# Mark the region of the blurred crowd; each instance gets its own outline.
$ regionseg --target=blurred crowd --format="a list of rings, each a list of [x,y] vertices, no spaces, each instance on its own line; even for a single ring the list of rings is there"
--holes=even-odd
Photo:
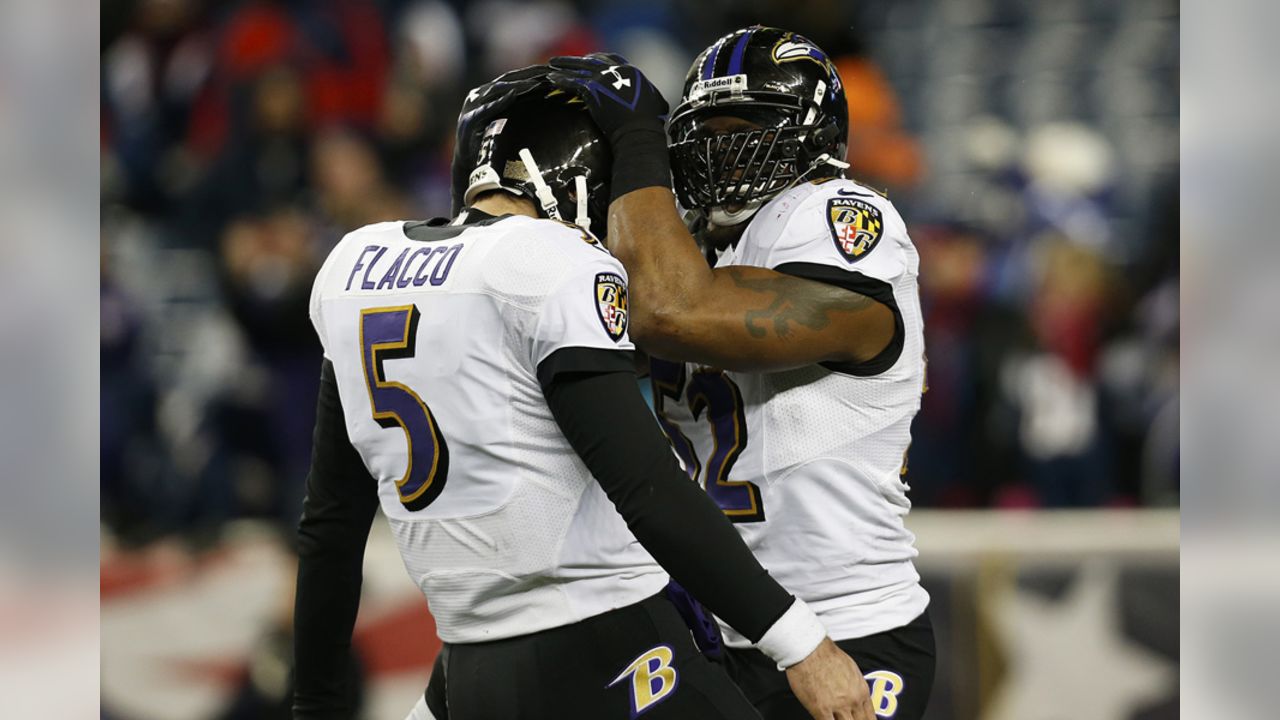
[[[636,62],[673,101],[695,53],[727,31],[759,21],[802,32],[836,58],[850,98],[852,175],[888,192],[905,216],[919,251],[930,376],[906,475],[918,507],[1063,507],[1160,505],[1178,502],[1177,1],[904,0],[900,2],[672,0],[133,0],[102,4],[101,476],[103,519],[117,536],[137,543],[168,534],[213,535],[228,519],[259,516],[290,526],[297,517],[308,461],[321,353],[305,312],[313,273],[342,234],[370,222],[448,214],[453,122],[465,91],[503,71],[560,55],[612,50]]]

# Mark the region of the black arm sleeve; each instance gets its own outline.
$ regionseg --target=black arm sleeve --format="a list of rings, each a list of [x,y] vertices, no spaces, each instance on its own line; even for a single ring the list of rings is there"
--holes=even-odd
[[[538,371],[548,405],[566,438],[593,474],[641,544],[691,594],[753,642],[757,642],[793,602],[793,597],[768,575],[715,504],[680,467],[640,393],[634,371],[623,370],[607,355],[619,355],[616,351],[564,348],[548,357]],[[542,367],[563,353],[557,364],[575,371],[544,372]]]
[[[360,600],[363,557],[369,531],[378,504],[376,483],[348,438],[333,367],[327,359],[323,361],[312,460],[297,541],[299,559],[294,619],[295,691],[293,709],[294,720],[345,719],[353,716],[352,688],[347,687],[351,663],[351,637]]]

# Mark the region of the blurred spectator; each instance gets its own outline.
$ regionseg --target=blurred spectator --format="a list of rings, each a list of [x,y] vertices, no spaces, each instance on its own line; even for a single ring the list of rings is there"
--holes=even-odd
[[[1104,505],[1111,499],[1111,481],[1102,432],[1096,373],[1106,286],[1105,270],[1099,257],[1088,249],[1071,244],[1061,237],[1047,236],[1036,243],[1038,283],[1031,297],[1030,320],[1037,347],[1033,353],[1010,358],[1003,370],[1004,390],[1020,415],[1019,438],[1026,457],[1028,475],[1042,503],[1051,507]]]
[[[327,248],[321,245],[314,220],[297,207],[283,206],[265,215],[243,217],[227,228],[221,246],[225,293],[230,312],[243,331],[259,376],[255,393],[231,392],[219,402],[217,415],[222,427],[220,435],[229,441],[224,449],[236,459],[232,467],[241,511],[291,521],[301,500],[304,480],[309,464],[315,400],[319,388],[320,346],[310,326],[308,310],[311,283]]]
[[[907,479],[912,488],[913,503],[961,507],[987,505],[1001,478],[995,474],[998,468],[1011,467],[1007,427],[1009,412],[993,388],[998,382],[999,367],[1005,358],[1027,346],[1026,322],[991,299],[988,282],[991,269],[990,241],[971,228],[961,225],[921,226],[914,235],[923,265],[931,271],[920,275],[922,309],[925,314],[927,361],[927,390],[915,423]]]
[[[370,223],[406,218],[411,216],[410,210],[402,197],[387,182],[374,149],[368,141],[351,131],[333,128],[318,134],[311,157],[311,184],[314,190],[317,209],[336,232],[334,240],[346,233]]]
[[[533,64],[555,55],[583,55],[600,48],[591,28],[581,21],[572,6],[559,0],[530,0],[523,2],[512,0],[482,0],[467,4],[466,21],[468,31],[482,50],[475,85],[507,70]]]
[[[255,212],[297,199],[306,187],[307,159],[311,138],[306,126],[307,118],[301,78],[295,68],[279,64],[265,70],[237,95],[233,104],[231,129],[227,144],[189,200],[180,230],[195,245],[210,247],[232,217]]]
[[[180,190],[183,159],[179,143],[185,130],[192,108],[209,78],[213,62],[213,42],[201,23],[203,11],[198,0],[139,0],[125,32],[103,51],[102,64],[104,103],[103,122],[122,169],[129,203],[147,212],[162,212],[175,198],[175,190]]]
[[[155,521],[160,514],[157,494],[164,495],[161,480],[164,449],[159,439],[156,412],[156,395],[146,354],[140,346],[141,317],[137,308],[104,270],[101,281],[100,298],[101,385],[100,398],[101,432],[100,443],[101,513],[104,521],[126,541],[144,540],[157,530]]]

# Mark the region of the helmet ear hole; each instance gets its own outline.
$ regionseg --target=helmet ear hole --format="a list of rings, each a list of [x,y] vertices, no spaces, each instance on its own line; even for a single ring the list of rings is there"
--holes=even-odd
[[[839,131],[838,127],[833,123],[828,123],[816,129],[810,133],[807,144],[809,145],[810,149],[816,152],[825,150],[830,147],[837,138]]]

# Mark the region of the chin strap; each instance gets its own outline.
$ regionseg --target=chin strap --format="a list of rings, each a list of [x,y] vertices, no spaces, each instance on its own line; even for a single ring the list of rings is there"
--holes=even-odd
[[[840,171],[839,177],[844,177],[843,171],[847,170],[850,166],[849,163],[836,159],[828,153],[823,153],[817,157],[805,171],[799,175],[796,179],[788,188],[796,186],[803,182],[816,170],[825,165],[835,168]],[[785,189],[779,192],[785,192]]]
[[[588,210],[588,194],[586,176],[581,174],[574,176],[577,211],[577,215],[575,223],[585,231],[591,233],[591,221]]]
[[[807,170],[798,176],[796,180],[792,183],[793,187],[804,181],[816,170],[825,165],[833,167],[841,171],[840,176],[843,177],[843,171],[850,167],[849,163],[834,158],[828,153],[824,153],[815,158]]]
[[[828,154],[824,153],[814,160],[814,167],[824,164],[829,165],[841,170],[846,170],[850,167],[849,163],[843,161],[837,160]]]
[[[551,189],[544,179],[531,153],[528,148],[522,148],[518,153],[523,163],[531,181],[534,186],[536,196],[543,210],[547,213],[548,217],[558,220],[562,219],[558,210],[558,203]]]

